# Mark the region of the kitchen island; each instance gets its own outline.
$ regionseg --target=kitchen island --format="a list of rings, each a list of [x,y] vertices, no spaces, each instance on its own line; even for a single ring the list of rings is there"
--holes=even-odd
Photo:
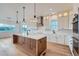
[[[41,35],[37,34],[32,35],[18,34],[13,34],[13,43],[17,45],[19,45],[26,51],[28,55],[34,56],[38,56],[43,55],[46,53],[47,45],[47,37],[45,35]]]

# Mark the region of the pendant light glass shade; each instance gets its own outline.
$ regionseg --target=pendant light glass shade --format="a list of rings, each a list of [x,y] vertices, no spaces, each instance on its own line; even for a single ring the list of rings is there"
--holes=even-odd
[[[16,23],[20,23],[18,21],[18,11],[16,11]]]

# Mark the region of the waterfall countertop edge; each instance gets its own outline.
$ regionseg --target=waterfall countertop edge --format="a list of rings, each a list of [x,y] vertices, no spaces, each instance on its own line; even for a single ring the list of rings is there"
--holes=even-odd
[[[42,34],[36,34],[32,35],[28,34],[30,35],[24,34],[16,33],[12,35],[16,35],[24,37],[31,38],[37,40],[41,39],[42,38],[46,37],[46,35]]]

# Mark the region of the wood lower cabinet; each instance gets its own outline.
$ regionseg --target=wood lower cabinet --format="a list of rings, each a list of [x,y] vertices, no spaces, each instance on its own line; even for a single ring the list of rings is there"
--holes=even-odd
[[[18,44],[23,45],[24,43],[24,37],[18,36]]]
[[[48,47],[46,45],[47,41],[46,43],[46,38],[41,38],[43,39],[38,40],[38,53],[40,56],[42,52]]]
[[[13,37],[13,42],[15,40],[15,36],[19,37],[16,39],[18,41],[16,43],[20,45],[25,51],[26,49],[27,54],[29,55],[36,56],[34,55],[39,56],[44,54],[42,53],[46,53],[47,45],[47,37],[44,37],[40,39],[36,39],[38,40],[31,38],[25,37],[17,35],[13,35],[14,39]]]
[[[29,39],[25,40],[24,47],[25,51],[26,49],[30,55],[36,55],[36,40],[35,40],[28,38]]]
[[[17,43],[18,41],[18,36],[17,35],[13,35],[13,43]]]

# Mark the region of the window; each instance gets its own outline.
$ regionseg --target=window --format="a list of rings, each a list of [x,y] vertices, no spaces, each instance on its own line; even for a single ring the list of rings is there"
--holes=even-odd
[[[58,28],[58,21],[56,20],[52,20],[51,23],[51,29],[53,30],[57,30]]]
[[[13,25],[4,24],[0,23],[0,32],[14,32],[15,30],[15,26]]]

